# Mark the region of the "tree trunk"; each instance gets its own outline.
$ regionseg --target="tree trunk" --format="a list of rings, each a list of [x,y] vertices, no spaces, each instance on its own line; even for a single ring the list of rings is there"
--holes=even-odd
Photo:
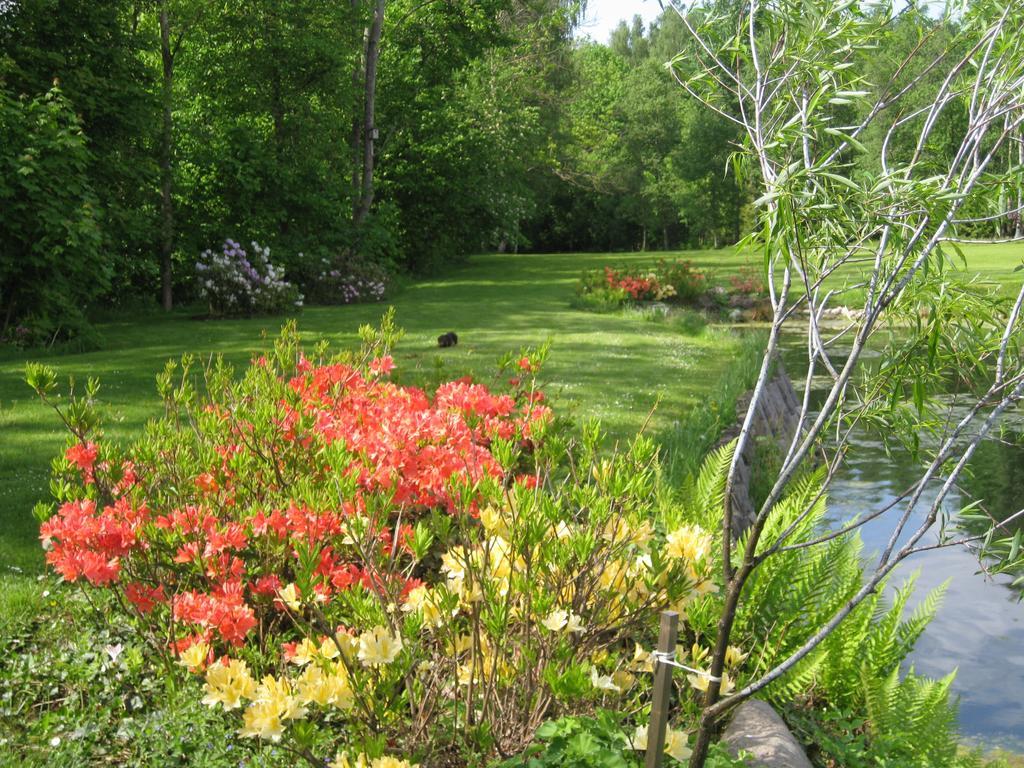
[[[369,28],[363,30],[361,45],[352,70],[352,123],[350,141],[351,187],[352,214],[354,219],[359,208],[361,196],[360,191],[361,174],[362,106],[361,93],[365,75],[365,58],[366,43],[369,33]],[[358,20],[359,14],[360,0],[350,0],[354,20]]]
[[[161,280],[161,301],[163,309],[167,311],[171,310],[173,305],[173,266],[172,259],[174,244],[174,214],[172,193],[173,175],[173,118],[172,114],[173,92],[174,57],[170,43],[170,26],[167,7],[168,0],[161,0],[159,14],[163,76],[162,83],[162,124],[160,138],[160,159],[161,227],[160,258]]]
[[[278,173],[283,173],[286,161],[286,144],[284,110],[280,72],[275,66],[272,77],[271,109],[273,125],[275,157]],[[283,237],[288,234],[289,227],[288,223],[289,212],[278,198],[278,234]]]
[[[373,17],[366,43],[364,103],[364,116],[362,128],[362,141],[363,155],[359,205],[355,213],[354,220],[355,225],[361,225],[368,215],[373,201],[374,191],[374,145],[376,137],[375,116],[375,100],[377,68],[385,7],[385,0],[376,0]]]

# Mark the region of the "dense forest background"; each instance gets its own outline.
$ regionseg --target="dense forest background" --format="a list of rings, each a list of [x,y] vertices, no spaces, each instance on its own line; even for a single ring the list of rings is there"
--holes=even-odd
[[[622,23],[607,45],[572,39],[582,3],[557,0],[351,0],[331,3],[316,0],[0,0],[0,339],[29,326],[37,339],[73,337],[85,329],[92,308],[160,302],[165,308],[194,299],[196,257],[227,238],[270,245],[273,260],[303,289],[325,272],[367,263],[407,272],[436,271],[468,254],[487,250],[602,251],[721,246],[735,242],[749,229],[755,179],[735,161],[740,137],[731,123],[687,97],[664,64],[678,55],[675,74],[686,74],[688,35],[672,9],[651,25]],[[863,64],[866,81],[883,82],[912,74],[897,70],[902,55],[916,46],[941,45],[945,31],[921,15],[907,14]],[[719,11],[735,0],[708,0]]]

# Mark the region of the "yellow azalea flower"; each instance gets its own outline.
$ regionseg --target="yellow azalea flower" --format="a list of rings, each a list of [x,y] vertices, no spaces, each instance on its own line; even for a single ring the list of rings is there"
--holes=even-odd
[[[337,754],[335,760],[328,764],[327,768],[419,768],[419,764],[411,764],[406,760],[388,756],[377,757],[371,760],[363,753],[351,758],[347,750]]]
[[[648,726],[638,726],[630,739],[630,743],[633,750],[638,751],[646,751],[648,743]]]
[[[301,603],[296,585],[290,582],[287,586],[279,590],[278,595],[280,600],[290,609],[294,611],[299,610]]]
[[[433,593],[426,585],[421,585],[410,591],[401,609],[406,612],[420,612],[426,625],[435,627],[443,624],[444,620]]]
[[[348,751],[337,753],[335,760],[328,764],[328,768],[371,768],[364,753],[360,754],[354,758],[350,757]]]
[[[385,665],[394,661],[403,647],[401,636],[392,636],[386,627],[378,626],[373,629],[360,635],[358,657],[364,665],[371,666]]]
[[[639,644],[635,644],[634,656],[630,666],[634,671],[643,672],[653,672],[653,665],[651,652],[645,650]]]
[[[653,527],[649,521],[645,520],[640,523],[631,527],[629,531],[629,541],[635,545],[643,547],[649,542],[653,535]]]
[[[430,627],[440,627],[444,622],[444,617],[436,604],[433,600],[426,601],[422,608],[422,614],[425,624]]]
[[[696,666],[700,664],[709,656],[709,651],[698,644],[694,643],[691,648],[690,657]]]
[[[653,534],[653,529],[649,521],[643,521],[638,524],[634,525],[624,518],[616,516],[612,518],[605,524],[602,535],[605,539],[613,543],[631,543],[642,547],[649,541]]]
[[[679,762],[684,762],[690,757],[691,751],[688,746],[688,739],[684,732],[672,729],[668,729],[666,736],[665,752],[671,757]]]
[[[710,672],[702,672],[696,673],[691,673],[687,675],[687,678],[693,688],[702,692],[706,692],[710,684]]]
[[[459,596],[460,603],[467,608],[483,599],[483,592],[478,579],[471,579],[472,587],[467,587],[466,580],[462,579],[450,581],[449,586],[452,591]]]
[[[745,660],[748,655],[739,648],[731,645],[727,648],[724,660],[726,665],[731,668],[735,668]]]
[[[495,534],[505,536],[509,535],[507,525],[501,513],[492,506],[486,506],[480,513],[480,519],[485,531],[489,534]]]
[[[596,666],[591,668],[591,672],[590,677],[593,687],[599,690],[621,693],[621,689],[613,680],[612,676],[599,674]]]
[[[702,692],[706,692],[710,685],[710,671],[702,671],[696,674],[692,673],[687,675],[687,679],[694,688]],[[726,695],[732,691],[734,687],[734,683],[727,673],[723,672],[719,689],[720,695]]]
[[[453,652],[457,655],[465,651],[470,650],[473,646],[473,639],[471,635],[467,634],[462,634],[455,637],[452,647]]]
[[[576,633],[584,631],[585,628],[580,617],[575,613],[561,609],[555,609],[540,623],[552,632],[557,632],[564,629],[567,631]]]
[[[557,525],[554,529],[554,534],[557,539],[563,540],[573,535],[572,528],[563,521],[559,521]]]
[[[673,559],[682,559],[692,563],[701,561],[710,553],[711,543],[711,536],[698,527],[685,524],[666,535],[666,558]]]
[[[243,715],[243,726],[238,732],[241,737],[267,739],[275,742],[280,741],[284,731],[284,725],[279,708],[273,702],[256,702],[247,707]]]
[[[585,626],[583,625],[581,617],[574,613],[570,612],[565,625],[566,631],[573,633],[581,633],[585,630]]]
[[[628,570],[628,566],[623,560],[614,560],[607,563],[599,576],[599,583],[604,589],[618,593],[623,592]]]
[[[246,662],[238,659],[232,659],[226,664],[220,662],[210,665],[207,670],[204,688],[205,694],[201,703],[211,707],[221,704],[227,710],[239,708],[243,699],[252,699],[256,691],[256,684],[250,675]]]
[[[331,705],[344,709],[351,707],[354,699],[347,672],[342,664],[324,669],[317,665],[310,665],[296,681],[296,689],[295,696],[299,702],[306,704],[316,704],[322,707]]]
[[[666,753],[675,760],[682,762],[689,758],[691,751],[688,747],[686,733],[668,728],[664,748]],[[648,746],[648,726],[638,726],[630,739],[631,748],[636,751],[646,751]]]
[[[635,676],[626,670],[618,670],[611,675],[612,680],[619,689],[621,691],[628,691],[634,684],[635,680]]]
[[[316,657],[318,653],[318,646],[307,637],[300,641],[296,646],[294,654],[289,660],[292,664],[303,666],[313,661]]]
[[[409,591],[402,606],[403,612],[414,612],[420,610],[429,597],[429,588],[425,585],[420,585]]]
[[[471,660],[460,664],[457,670],[457,681],[460,686],[468,686],[474,679],[474,668],[475,666]]]
[[[338,631],[335,636],[336,645],[347,660],[352,660],[357,655],[359,647],[359,640],[357,636],[349,634],[343,631]]]
[[[419,768],[419,764],[411,764],[406,760],[388,756],[384,756],[379,758],[375,758],[372,762],[370,768]]]
[[[460,581],[465,579],[466,575],[466,566],[467,560],[465,550],[462,546],[454,546],[449,551],[442,554],[442,563],[441,570],[446,574],[449,579]]]
[[[319,648],[319,655],[326,660],[333,660],[339,657],[340,653],[338,645],[334,639],[328,638],[324,638]]]
[[[300,719],[306,716],[306,709],[293,697],[290,682],[284,677],[279,679],[267,674],[263,679],[253,698],[257,702],[270,702],[276,705],[280,710],[282,719]]]
[[[207,660],[210,648],[205,641],[200,641],[193,644],[179,655],[178,664],[186,667],[191,672],[196,672],[200,670]]]
[[[728,673],[723,671],[722,677],[722,681],[720,685],[720,695],[726,695],[733,691],[735,683],[730,677]]]
[[[602,536],[607,540],[614,543],[628,539],[628,524],[622,517],[614,516],[606,523],[602,532]]]
[[[487,540],[488,566],[489,574],[496,579],[509,579],[514,568],[525,566],[522,557],[513,558],[513,549],[507,540],[499,536],[494,536]]]
[[[557,632],[566,626],[568,619],[568,612],[561,609],[555,609],[542,621],[542,625],[553,632]]]
[[[703,580],[697,580],[693,590],[695,596],[702,596],[706,594],[716,594],[719,590],[718,585],[714,583],[711,579],[705,579]]]
[[[328,704],[330,697],[330,690],[327,682],[328,677],[318,665],[312,665],[307,667],[295,682],[296,696],[302,703],[313,704],[324,706]]]
[[[252,703],[248,706],[243,714],[243,725],[238,734],[244,737],[266,739],[279,742],[283,733],[285,721],[304,718],[308,712],[302,702],[292,695],[291,688],[287,680],[267,675],[263,680],[254,694]]]

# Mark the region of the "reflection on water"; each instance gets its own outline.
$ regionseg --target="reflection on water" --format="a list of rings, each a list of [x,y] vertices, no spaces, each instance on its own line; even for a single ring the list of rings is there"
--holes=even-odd
[[[986,747],[1004,747],[1024,752],[1024,605],[1009,587],[1009,578],[991,579],[980,573],[977,558],[961,547],[920,554],[900,565],[891,581],[894,585],[918,570],[917,588],[908,609],[932,590],[948,580],[948,590],[934,620],[925,631],[907,662],[919,673],[938,679],[958,667],[953,689],[960,698],[960,729],[966,739]],[[887,458],[879,446],[862,436],[860,450],[851,451],[852,459],[835,482],[830,493],[829,518],[834,525],[886,504],[919,476],[916,464]],[[993,495],[988,497],[990,511],[1004,517],[1023,506],[1021,493],[1013,494],[1009,481],[1024,472],[1024,451],[1017,447],[990,443],[974,462],[975,480],[964,484],[972,490],[977,481]],[[861,527],[865,555],[877,554],[887,543],[899,508]],[[915,511],[915,520],[921,520],[934,496],[924,498]],[[961,506],[964,496],[953,494],[948,505],[950,512]],[[997,469],[1007,472],[1008,466],[1013,472],[997,476]]]
[[[919,573],[915,593],[907,605],[909,611],[933,589],[948,581],[945,598],[905,665],[928,677],[939,678],[958,668],[953,690],[960,700],[959,723],[965,741],[987,748],[1001,747],[1024,753],[1024,605],[1006,577],[991,578],[980,572],[978,560],[963,547],[924,552],[902,563],[890,579],[890,585],[897,585],[915,572]],[[828,524],[836,527],[885,505],[920,477],[920,467],[908,458],[886,457],[880,440],[865,432],[856,435],[847,463],[835,479],[829,494]],[[945,505],[950,515],[974,498],[983,499],[988,512],[1001,520],[1024,507],[1024,447],[1013,441],[990,441],[980,446],[971,464],[971,475],[962,480],[960,489],[948,496]],[[894,524],[905,507],[899,507],[860,528],[868,565],[887,544]],[[937,485],[919,501],[904,538],[922,521],[938,490]],[[802,373],[799,357],[787,355],[786,364],[794,376]],[[921,544],[937,542],[937,532],[931,532]]]

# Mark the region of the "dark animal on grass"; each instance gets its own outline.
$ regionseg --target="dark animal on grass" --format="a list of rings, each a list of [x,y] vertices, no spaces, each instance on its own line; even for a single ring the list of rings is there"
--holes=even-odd
[[[438,346],[441,348],[455,347],[458,342],[458,335],[454,332],[448,332],[438,337]]]

